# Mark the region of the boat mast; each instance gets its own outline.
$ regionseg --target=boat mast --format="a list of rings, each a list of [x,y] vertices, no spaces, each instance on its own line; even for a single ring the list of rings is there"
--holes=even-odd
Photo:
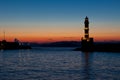
[[[5,40],[5,29],[3,32],[3,40]]]

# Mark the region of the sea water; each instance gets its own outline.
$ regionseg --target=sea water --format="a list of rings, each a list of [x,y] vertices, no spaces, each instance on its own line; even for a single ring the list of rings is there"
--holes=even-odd
[[[41,47],[37,48],[34,48],[30,50],[1,50],[0,53],[0,80],[120,80],[120,53],[108,52],[89,52],[73,51],[74,48],[69,48],[61,47],[63,48],[57,47],[59,48],[53,47]]]

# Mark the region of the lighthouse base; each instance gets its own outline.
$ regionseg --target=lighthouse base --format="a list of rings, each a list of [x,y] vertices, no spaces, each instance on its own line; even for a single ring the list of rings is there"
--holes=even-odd
[[[93,38],[89,38],[85,39],[87,38],[83,39],[82,37],[81,42],[81,50],[84,51],[93,51],[93,46],[94,48],[93,44],[94,40],[93,42]]]

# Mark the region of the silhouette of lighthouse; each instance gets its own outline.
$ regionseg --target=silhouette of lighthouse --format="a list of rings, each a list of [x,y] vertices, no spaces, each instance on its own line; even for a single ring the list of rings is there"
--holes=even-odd
[[[84,36],[88,41],[89,39],[89,21],[87,16],[86,16],[84,24],[85,24],[85,30],[84,28],[85,35]]]
[[[81,49],[84,51],[92,51],[93,49],[93,38],[91,37],[90,39],[89,34],[89,20],[87,16],[86,17],[84,23],[85,27],[84,28],[84,37],[81,38],[81,46],[82,44]]]

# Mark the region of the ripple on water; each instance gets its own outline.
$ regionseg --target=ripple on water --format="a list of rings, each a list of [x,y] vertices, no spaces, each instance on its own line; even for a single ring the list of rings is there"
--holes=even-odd
[[[84,53],[77,51],[72,51],[67,48],[68,49],[61,48],[65,50],[62,51],[61,49],[54,48],[54,50],[50,49],[46,50],[45,49],[41,50],[37,49],[27,50],[14,50],[10,51],[10,50],[0,52],[0,80],[119,80],[120,78],[120,62],[119,64],[120,58],[120,54],[116,53],[109,53],[111,52],[106,53],[100,52],[88,53]]]

